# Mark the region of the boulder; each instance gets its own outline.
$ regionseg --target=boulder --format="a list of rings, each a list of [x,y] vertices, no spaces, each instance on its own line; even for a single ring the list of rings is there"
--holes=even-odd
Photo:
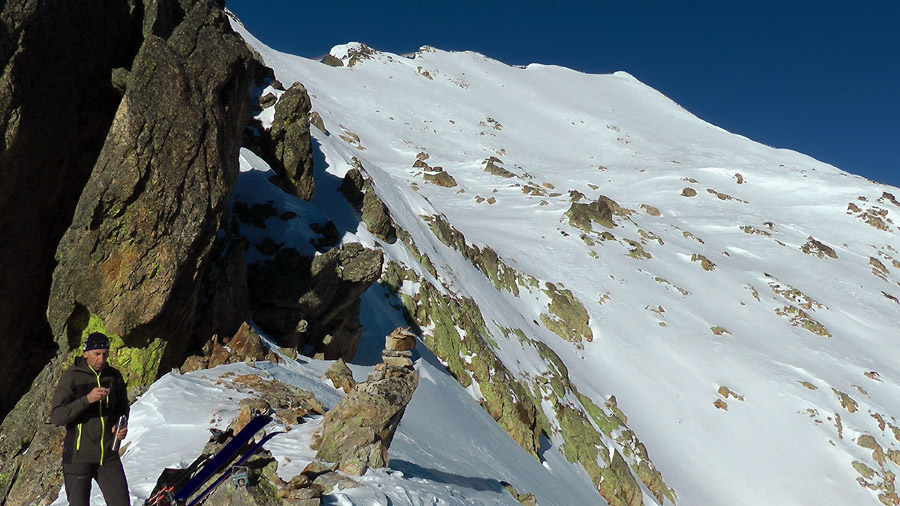
[[[362,486],[356,480],[334,471],[324,473],[316,477],[313,483],[324,489],[324,494],[332,494],[338,491],[355,488]],[[311,494],[303,494],[306,495],[313,495]]]
[[[325,373],[325,377],[330,380],[331,380],[335,388],[339,388],[348,394],[352,391],[356,384],[352,372],[343,360],[339,358],[332,365]]]
[[[266,161],[276,174],[276,183],[287,192],[308,201],[312,200],[314,189],[313,161],[309,117],[311,102],[305,87],[300,83],[295,83],[282,94],[275,106],[275,117],[263,146]]]
[[[412,350],[416,345],[416,339],[414,334],[407,329],[397,328],[386,338],[386,344],[385,349],[391,351],[405,351]]]
[[[392,221],[390,212],[388,208],[374,190],[372,186],[371,181],[367,181],[363,198],[362,211],[362,221],[366,224],[368,231],[381,240],[390,243],[395,242],[397,236],[395,228]]]
[[[339,189],[345,197],[361,214],[361,218],[371,233],[385,242],[392,243],[396,240],[397,233],[388,208],[374,190],[371,179],[363,175],[364,169],[358,159],[354,158],[352,162],[354,167],[345,174]]]
[[[485,166],[484,171],[494,175],[506,178],[512,178],[516,176],[516,175],[503,167],[503,161],[491,155],[485,162]]]
[[[573,202],[565,214],[571,225],[586,232],[590,232],[592,228],[592,223],[595,222],[607,228],[615,228],[616,224],[613,220],[613,216],[619,209],[618,204],[608,197],[600,196],[598,200],[585,204]]]
[[[457,185],[456,179],[448,173],[442,170],[435,172],[426,172],[423,176],[425,181],[436,185],[448,188],[456,187]],[[439,167],[435,167],[437,170]]]
[[[259,335],[245,322],[234,336],[222,343],[217,334],[203,346],[201,355],[193,355],[187,358],[180,368],[183,373],[203,368],[213,368],[219,365],[272,359],[272,354],[265,347]]]
[[[240,362],[262,360],[266,357],[267,352],[259,335],[245,322],[231,340],[229,341],[228,346],[231,351],[231,358],[233,362]]]

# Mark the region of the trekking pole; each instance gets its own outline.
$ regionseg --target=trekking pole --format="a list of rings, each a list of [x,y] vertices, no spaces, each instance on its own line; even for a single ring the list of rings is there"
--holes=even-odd
[[[119,416],[119,418],[115,428],[115,437],[112,449],[114,451],[118,451],[121,444],[121,439],[118,438],[118,433],[127,426],[127,419],[125,415]]]

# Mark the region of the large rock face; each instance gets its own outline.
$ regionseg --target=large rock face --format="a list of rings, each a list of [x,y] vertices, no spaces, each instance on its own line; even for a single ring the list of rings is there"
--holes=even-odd
[[[44,316],[57,243],[69,224],[79,196],[103,143],[121,97],[110,83],[112,69],[129,66],[141,33],[133,28],[133,1],[108,1],[87,4],[71,0],[49,3],[32,0],[12,0],[0,3],[0,350],[0,420],[12,407],[54,352],[53,340]]]
[[[59,342],[62,349],[76,345],[83,332],[85,318],[121,339],[118,347],[138,348],[157,338],[165,341],[162,368],[183,358],[197,303],[199,281],[228,206],[237,175],[237,155],[248,109],[250,55],[240,38],[232,34],[220,8],[206,1],[191,9],[167,41],[155,36],[148,37],[134,62],[127,91],[93,173],[84,190],[71,226],[60,243],[47,315],[56,337],[68,336],[68,343]]]
[[[29,97],[19,109],[0,106],[5,127],[2,178],[34,201],[47,203],[47,214],[70,192],[81,193],[73,216],[59,218],[72,223],[59,243],[46,317],[56,341],[44,340],[59,350],[0,428],[0,503],[27,504],[45,497],[59,484],[59,455],[52,442],[57,430],[41,423],[50,391],[86,331],[105,330],[113,339],[112,361],[133,385],[152,381],[158,374],[183,359],[195,320],[200,285],[237,176],[237,156],[248,111],[251,55],[241,39],[232,32],[219,2],[152,1],[134,10],[134,18],[112,16],[108,4],[73,3],[59,14],[57,4],[32,11],[34,23],[47,22],[36,34],[50,38],[71,23],[102,38],[85,49],[85,54],[120,46],[127,47],[136,26],[143,26],[144,41],[128,71],[117,71],[127,88],[107,133],[88,105],[76,111],[52,102],[53,93]],[[59,158],[80,161],[72,171],[94,167],[82,191],[60,184],[59,196],[33,187],[59,165],[51,159],[60,137],[45,124],[48,141],[19,141],[29,106],[41,110],[62,107],[72,130],[85,129],[98,122],[93,152],[70,140]],[[45,81],[61,81],[74,88],[65,95],[75,103],[99,93],[92,88],[109,85],[110,69],[123,63],[110,56],[94,74],[77,82],[44,75]],[[1,248],[3,296],[18,295],[14,289],[25,281],[7,272],[11,253]],[[45,248],[55,243],[42,223],[31,223],[30,234],[42,236],[35,248]],[[0,326],[11,320],[32,329],[31,321],[17,314],[11,317],[3,300]],[[21,256],[21,224],[16,235],[0,234]],[[80,37],[59,35],[58,47],[80,46]],[[85,13],[96,14],[107,23],[84,28]],[[45,172],[34,174],[19,160],[33,160]],[[63,52],[73,62],[59,62],[63,69],[80,65],[75,54]],[[0,208],[17,205],[15,193],[0,200]],[[5,27],[4,60],[12,25],[3,17]],[[120,27],[127,33],[119,40],[113,35]],[[52,61],[31,66],[54,68]],[[33,311],[42,309],[38,293]],[[4,77],[3,87],[10,90],[10,80]],[[15,267],[28,264],[17,257]],[[62,181],[73,176],[59,172]],[[58,86],[37,81],[36,86]],[[123,6],[117,12],[133,12]]]

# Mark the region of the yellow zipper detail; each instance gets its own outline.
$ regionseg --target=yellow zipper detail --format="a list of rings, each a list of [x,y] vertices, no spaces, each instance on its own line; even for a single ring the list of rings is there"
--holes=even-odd
[[[77,426],[77,430],[78,434],[76,442],[76,451],[80,450],[81,439],[82,433],[82,425],[80,422]]]
[[[101,431],[100,448],[101,452],[100,461],[99,465],[102,466],[103,464],[105,453],[104,443],[105,427],[105,422],[102,409],[103,403],[102,401],[98,403],[100,417],[101,427]],[[96,376],[98,387],[102,388],[100,381],[100,376],[98,372],[94,371],[91,366],[90,368]],[[108,407],[108,395],[106,401]]]

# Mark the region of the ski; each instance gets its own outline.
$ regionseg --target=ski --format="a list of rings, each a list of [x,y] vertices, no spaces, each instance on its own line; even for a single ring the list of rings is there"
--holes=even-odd
[[[267,442],[276,435],[284,433],[281,431],[277,431],[268,434],[241,456],[241,458],[232,465],[218,478],[189,503],[188,506],[196,506],[210,493],[218,486],[230,476],[234,469],[244,463],[258,451]]]
[[[212,477],[219,469],[232,460],[242,447],[253,438],[255,434],[272,420],[271,416],[263,415],[257,415],[240,431],[213,457],[203,465],[199,472],[174,494],[173,498],[174,502],[183,502]]]
[[[264,415],[257,415],[243,429],[233,436],[230,441],[213,456],[202,455],[186,469],[181,470],[165,469],[153,494],[143,505],[147,506],[166,506],[182,504],[217,472],[233,459],[236,454],[254,437],[256,433],[271,421],[271,417]],[[166,477],[167,471],[171,473]]]

